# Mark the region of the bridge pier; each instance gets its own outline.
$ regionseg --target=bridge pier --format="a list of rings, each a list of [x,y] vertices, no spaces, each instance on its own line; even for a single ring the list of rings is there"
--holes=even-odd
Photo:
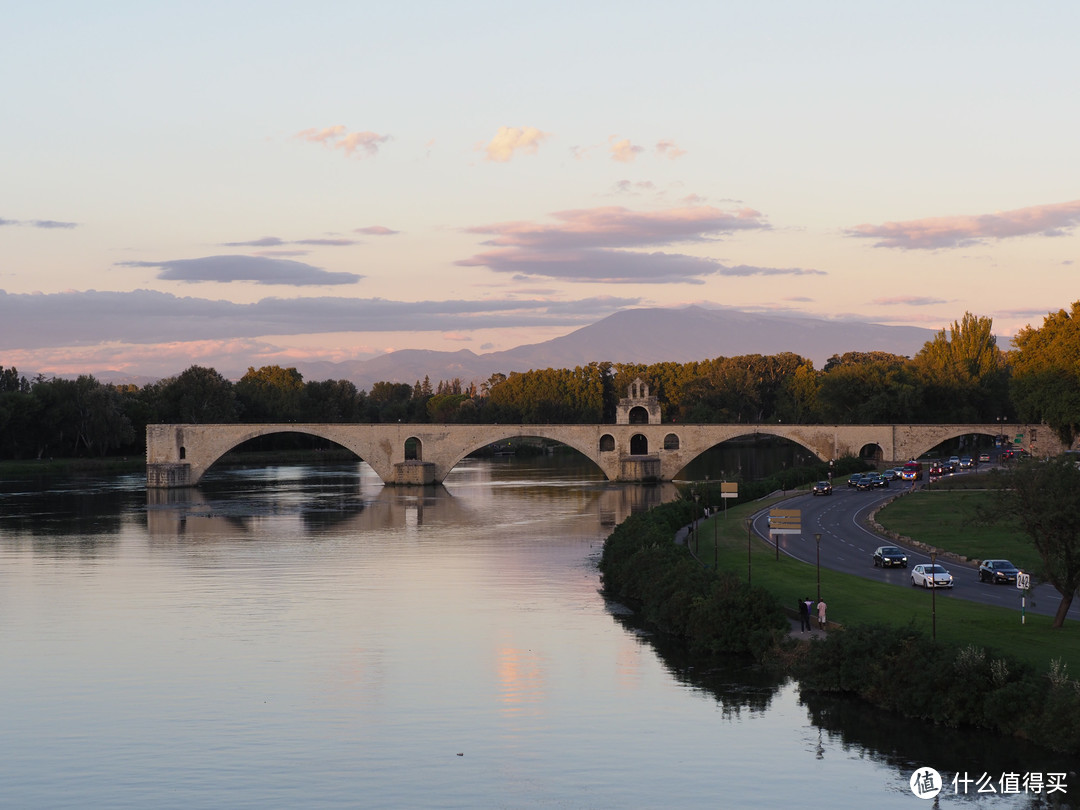
[[[146,467],[147,487],[151,489],[162,489],[192,487],[196,485],[192,480],[190,463],[148,463]]]
[[[420,461],[410,460],[394,464],[394,479],[388,483],[399,485],[432,485],[436,483],[435,464]]]

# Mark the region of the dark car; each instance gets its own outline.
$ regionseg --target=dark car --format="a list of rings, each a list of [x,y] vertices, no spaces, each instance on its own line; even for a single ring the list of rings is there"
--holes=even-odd
[[[934,462],[931,466],[928,473],[932,476],[940,476],[945,474],[945,469],[944,465],[940,462]]]
[[[996,559],[998,560],[984,560],[979,567],[979,582],[1006,583],[1015,583],[1019,570],[1008,560]]]
[[[812,488],[812,495],[816,496],[821,495],[831,495],[833,490],[831,483],[828,481],[817,481]]]
[[[876,477],[872,474],[865,474],[860,477],[855,486],[859,490],[871,490],[877,487]]]
[[[858,487],[858,486],[865,474],[861,473],[855,473],[850,476],[847,483],[849,487]]]
[[[906,552],[899,548],[894,546],[882,546],[875,551],[873,557],[875,567],[893,567],[897,566],[906,568],[908,564],[908,558]]]

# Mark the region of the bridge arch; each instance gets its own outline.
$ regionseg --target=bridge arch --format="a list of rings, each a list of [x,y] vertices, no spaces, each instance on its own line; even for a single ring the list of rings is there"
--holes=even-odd
[[[859,451],[859,458],[866,460],[871,460],[875,463],[881,462],[884,457],[883,449],[876,443],[869,443],[862,446]]]
[[[435,462],[438,480],[443,480],[447,474],[469,455],[491,444],[512,439],[537,438],[556,441],[576,451],[596,465],[603,472],[607,473],[597,459],[597,448],[573,436],[550,436],[551,431],[540,425],[530,426],[522,425],[520,426],[507,426],[495,434],[487,434],[483,439],[473,441],[459,449],[446,454],[437,454],[433,452],[428,460]],[[615,439],[611,437],[613,446]]]

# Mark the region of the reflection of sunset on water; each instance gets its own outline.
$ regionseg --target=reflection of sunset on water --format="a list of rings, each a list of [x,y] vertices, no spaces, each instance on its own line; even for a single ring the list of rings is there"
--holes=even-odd
[[[538,705],[546,699],[546,680],[540,656],[530,650],[523,650],[510,647],[501,647],[497,652],[496,661],[497,675],[500,687],[499,701],[502,715],[541,714]]]

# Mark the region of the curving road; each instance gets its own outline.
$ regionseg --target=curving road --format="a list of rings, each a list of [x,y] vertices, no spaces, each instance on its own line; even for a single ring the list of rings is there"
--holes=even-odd
[[[930,562],[929,554],[878,535],[865,526],[868,514],[909,484],[895,481],[887,488],[865,492],[850,488],[841,480],[830,496],[814,496],[804,492],[769,508],[801,509],[802,535],[778,535],[780,552],[813,565],[817,558],[815,533],[821,533],[820,564],[824,568],[875,579],[901,587],[911,588],[911,569],[914,565]],[[976,566],[939,558],[939,562],[954,576],[954,588],[938,590],[938,597],[958,598],[1015,609],[1020,614],[1020,593],[1014,585],[996,585],[979,582]],[[1032,589],[1027,598],[1026,612],[1054,615],[1060,602],[1060,594],[1050,586],[1044,584]],[[873,565],[873,553],[880,545],[896,545],[908,552],[908,568],[878,568]],[[752,531],[765,542],[774,545],[768,533],[768,509],[753,514]],[[1075,599],[1068,615],[1068,620],[1080,620],[1080,599]]]

